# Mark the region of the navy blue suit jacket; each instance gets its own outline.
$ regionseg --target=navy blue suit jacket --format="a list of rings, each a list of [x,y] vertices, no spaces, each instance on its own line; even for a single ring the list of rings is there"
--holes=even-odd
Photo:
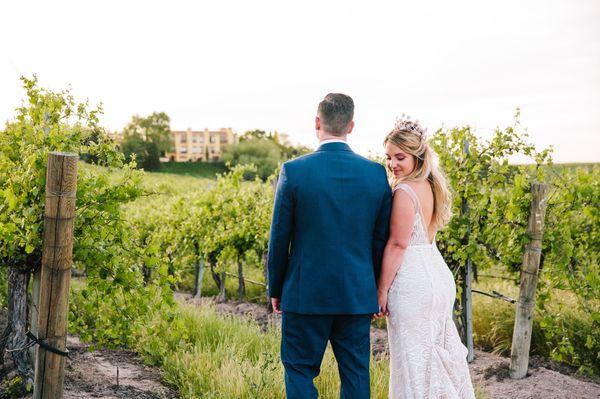
[[[268,264],[268,292],[271,297],[281,298],[281,310],[305,314],[365,314],[378,312],[376,282],[379,276],[383,252],[389,233],[389,220],[391,208],[391,192],[384,168],[380,165],[354,153],[346,143],[333,142],[324,144],[315,152],[284,163],[279,176],[270,233]]]

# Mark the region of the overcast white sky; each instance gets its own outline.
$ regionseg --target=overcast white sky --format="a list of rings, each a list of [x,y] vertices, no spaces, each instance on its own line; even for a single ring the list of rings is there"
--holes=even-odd
[[[381,141],[393,125],[396,116],[406,113],[418,119],[432,132],[442,125],[472,124],[484,138],[496,126],[510,125],[516,107],[522,107],[522,122],[539,148],[554,144],[557,162],[600,162],[600,0],[404,1],[161,1],[20,1],[0,3],[0,123],[11,118],[24,95],[18,76],[36,73],[42,85],[58,91],[71,85],[77,98],[104,103],[103,124],[111,130],[121,129],[134,113],[143,115],[164,110],[171,118],[172,129],[230,127],[239,132],[255,128],[288,132],[293,140],[315,147],[314,118],[318,103],[327,92],[343,92],[354,97],[356,129],[348,140],[356,152],[381,151]]]

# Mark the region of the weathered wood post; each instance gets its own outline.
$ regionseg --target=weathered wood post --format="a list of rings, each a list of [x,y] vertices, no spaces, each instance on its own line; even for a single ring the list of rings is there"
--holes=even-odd
[[[195,241],[194,244],[195,253],[197,257],[197,260],[194,266],[195,268],[195,277],[194,292],[193,296],[196,298],[200,298],[202,293],[202,287],[204,275],[204,255],[200,250],[200,246],[198,241]]]
[[[200,298],[201,296],[203,279],[204,275],[204,260],[201,256],[197,261],[196,266],[196,275],[194,293],[194,297],[196,298]]]
[[[219,293],[216,298],[216,302],[219,303],[225,302],[227,297],[226,296],[226,279],[227,275],[225,270],[219,274],[219,279],[220,283],[219,288]]]
[[[238,300],[241,301],[245,295],[246,289],[243,273],[243,265],[242,260],[240,255],[239,254],[237,258],[238,272]]]
[[[532,200],[527,230],[527,234],[531,240],[525,248],[521,270],[519,299],[517,305],[511,350],[510,376],[514,379],[524,378],[527,374],[532,327],[535,303],[535,295],[541,254],[545,212],[547,203],[547,197],[548,185],[534,181],[531,188],[532,192]]]
[[[465,345],[468,350],[467,361],[471,363],[474,359],[473,329],[472,310],[472,276],[473,278],[472,262],[469,256],[465,266],[462,270],[462,291],[461,295],[462,313],[462,320],[464,328],[465,340]],[[461,209],[461,216],[469,219],[470,209],[466,198],[462,198]],[[463,145],[463,153],[468,157],[470,153],[469,144],[469,140],[464,140]],[[471,224],[469,220],[467,224],[467,240],[463,243],[468,245],[468,238],[471,233]]]
[[[66,351],[68,304],[72,262],[73,236],[73,226],[76,202],[77,154],[53,152],[49,154],[46,179],[46,195],[44,215],[44,228],[42,262],[39,289],[39,297],[37,327],[37,336],[49,346],[63,352]],[[53,399],[62,398],[65,360],[64,356],[38,346],[36,352],[34,394],[34,399]]]

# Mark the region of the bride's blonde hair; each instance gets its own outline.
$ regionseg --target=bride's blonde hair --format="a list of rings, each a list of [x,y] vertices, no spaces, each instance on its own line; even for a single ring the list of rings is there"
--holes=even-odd
[[[406,176],[399,178],[395,178],[391,170],[387,167],[389,181],[393,190],[399,183],[409,181],[420,181],[427,180],[431,186],[434,198],[433,221],[435,228],[439,229],[445,226],[449,221],[452,215],[451,210],[452,200],[450,191],[445,176],[438,163],[437,155],[427,142],[426,132],[420,125],[418,121],[412,121],[404,119],[400,119],[396,123],[393,129],[384,139],[384,146],[389,142],[415,158],[415,166],[412,172]]]

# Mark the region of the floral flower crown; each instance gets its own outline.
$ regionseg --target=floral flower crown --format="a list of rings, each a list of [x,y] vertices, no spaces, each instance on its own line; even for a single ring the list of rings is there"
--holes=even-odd
[[[425,142],[427,139],[427,129],[424,129],[420,124],[418,120],[412,121],[408,115],[402,114],[400,118],[396,118],[396,122],[393,130],[407,132],[414,134],[420,138],[421,142]]]

